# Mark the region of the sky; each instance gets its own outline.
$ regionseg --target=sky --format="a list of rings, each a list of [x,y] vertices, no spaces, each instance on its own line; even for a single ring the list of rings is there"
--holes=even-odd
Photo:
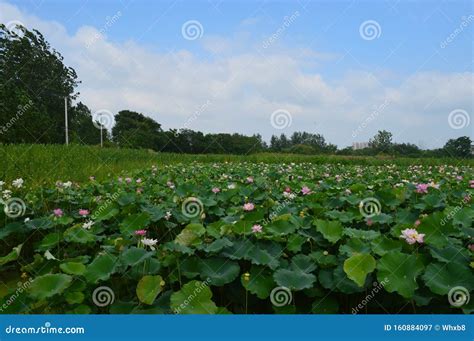
[[[117,112],[125,109],[137,111],[153,118],[166,129],[186,128],[206,132],[261,134],[267,142],[271,136],[302,131],[322,134],[328,142],[343,147],[368,140],[383,128],[393,133],[394,142],[411,142],[423,148],[439,148],[450,138],[467,136],[474,140],[474,65],[473,50],[474,2],[470,1],[243,1],[148,1],[142,0],[54,1],[44,0],[0,1],[0,22],[9,25],[20,23],[30,29],[38,29],[64,57],[64,63],[74,68],[82,82],[78,88],[80,100],[94,112]]]

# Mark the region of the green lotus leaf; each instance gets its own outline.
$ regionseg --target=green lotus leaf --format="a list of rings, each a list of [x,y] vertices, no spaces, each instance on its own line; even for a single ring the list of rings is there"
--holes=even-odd
[[[112,255],[107,254],[103,254],[96,257],[92,262],[92,263],[87,266],[84,276],[88,282],[92,283],[96,283],[99,281],[103,281],[107,280],[116,269],[117,257]]]
[[[63,240],[63,236],[62,233],[58,232],[52,232],[54,233],[47,234],[38,245],[36,249],[39,251],[45,251],[51,249],[56,246],[59,242]]]
[[[318,219],[313,223],[315,223],[317,231],[321,233],[324,237],[326,239],[332,243],[336,243],[337,241],[341,239],[343,230],[342,224],[338,221],[327,221]]]
[[[204,282],[193,280],[184,285],[179,291],[172,294],[170,300],[170,306],[174,313],[179,314],[214,314],[218,312],[218,308],[212,300],[212,293],[206,282]]]
[[[310,273],[306,273],[300,270],[280,269],[275,272],[273,277],[275,281],[279,286],[283,286],[296,291],[301,290],[308,288],[311,288],[316,280],[316,276]]]
[[[130,215],[125,218],[120,225],[120,229],[121,233],[127,236],[134,235],[135,231],[138,230],[146,229],[146,228],[150,222],[150,216],[145,212],[139,213]]]
[[[420,224],[417,229],[420,233],[425,234],[424,241],[427,245],[431,245],[437,248],[442,248],[450,244],[449,236],[456,232],[452,225],[451,220],[445,218],[444,214],[440,212],[436,212],[421,220]]]
[[[252,266],[249,272],[249,277],[244,274],[241,277],[241,283],[244,288],[261,299],[267,299],[275,286],[275,283],[272,276],[271,272],[264,267],[260,266]]]
[[[29,295],[39,300],[45,299],[61,293],[70,286],[72,281],[72,277],[68,275],[62,274],[49,274],[37,277],[36,277],[28,288]]]
[[[65,241],[70,242],[84,244],[91,243],[96,241],[96,236],[92,233],[85,229],[80,225],[76,225],[66,230],[65,231],[63,235]]]
[[[355,282],[358,286],[362,287],[364,286],[367,275],[375,270],[376,262],[374,258],[369,254],[354,254],[349,258],[345,260],[343,268],[348,277]]]
[[[123,252],[120,256],[121,262],[126,266],[133,266],[137,265],[141,263],[147,259],[153,256],[154,252],[148,252],[144,249],[143,248],[131,247]]]
[[[398,240],[394,240],[389,238],[385,236],[381,236],[371,241],[372,250],[373,250],[376,255],[382,256],[391,251],[401,251],[403,246],[402,241]]]
[[[207,246],[204,250],[207,252],[215,253],[221,251],[223,248],[232,246],[233,244],[230,240],[224,237],[216,240]]]
[[[20,244],[12,249],[6,256],[0,257],[0,266],[2,266],[5,264],[15,260],[19,257],[23,244]]]
[[[92,219],[97,222],[104,221],[106,221],[117,215],[119,211],[118,207],[114,204],[110,204],[108,205],[104,205],[100,206],[95,210],[94,210],[92,215]]]
[[[86,268],[87,267],[83,264],[78,262],[66,262],[59,265],[60,269],[64,272],[71,275],[81,275],[85,272]]]
[[[439,261],[447,263],[458,263],[463,265],[467,265],[470,260],[470,253],[467,248],[461,245],[460,246],[454,245],[449,245],[444,248],[440,249],[434,247],[430,248],[430,252],[433,257],[434,258]]]
[[[371,249],[370,244],[369,244],[365,241],[355,238],[351,239],[349,239],[346,243],[340,246],[339,249],[340,254],[350,256],[356,253],[370,253]]]
[[[63,296],[65,296],[66,302],[72,305],[73,304],[79,304],[83,302],[85,297],[85,295],[81,292],[68,292]]]
[[[186,246],[195,245],[201,243],[201,241],[199,237],[203,235],[205,233],[205,229],[203,225],[194,223],[190,224],[188,224],[180,233],[175,239],[175,243],[180,244],[178,245]]]
[[[377,265],[377,278],[379,282],[385,281],[385,290],[389,292],[396,292],[405,298],[412,298],[416,289],[418,288],[417,279],[418,275],[423,271],[423,265],[420,260],[420,259],[413,255],[406,254],[398,251],[391,251],[382,256]]]
[[[157,275],[158,276],[149,276],[149,275],[141,278],[137,285],[136,292],[137,296],[141,302],[145,304],[152,305],[158,295],[162,290],[165,283],[164,282],[161,276]]]
[[[433,263],[428,265],[422,277],[427,287],[433,292],[440,295],[446,295],[454,287],[464,287],[469,291],[474,289],[474,275],[472,271],[469,267],[461,265],[457,263]]]
[[[238,263],[224,258],[216,258],[201,259],[199,263],[200,275],[201,279],[207,281],[211,285],[216,286],[220,286],[224,285],[233,281],[238,277],[240,270]]]

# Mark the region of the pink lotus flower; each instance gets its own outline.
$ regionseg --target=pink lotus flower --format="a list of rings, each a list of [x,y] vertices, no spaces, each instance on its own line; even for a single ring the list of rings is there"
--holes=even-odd
[[[284,191],[284,192],[289,193],[291,193],[291,188],[290,187],[286,187]]]
[[[261,233],[262,231],[262,226],[260,225],[256,225],[258,224],[252,226],[252,232],[255,233]]]
[[[213,189],[212,187],[212,192],[216,194],[220,192],[220,189],[216,187],[214,187]]]
[[[247,177],[246,181],[248,182],[246,183],[253,183],[254,181],[253,177]]]
[[[460,181],[464,178],[462,176],[456,176],[456,180]]]
[[[416,192],[419,193],[423,194],[424,193],[428,193],[428,189],[429,185],[427,184],[418,184],[416,187]]]
[[[136,191],[136,193],[141,194],[143,191],[143,189],[141,188],[137,188]]]
[[[301,191],[303,195],[307,195],[311,193],[311,191],[309,187],[305,186],[303,187],[302,187]]]
[[[421,221],[420,220],[416,220],[414,224],[415,227],[418,227],[421,223]]]
[[[57,217],[62,217],[64,213],[62,210],[63,209],[57,208],[53,210],[54,215]]]
[[[141,183],[142,181],[141,177],[140,179],[139,177],[136,181],[136,183]]]
[[[470,251],[474,252],[474,244],[470,244],[468,247]]]
[[[254,210],[255,206],[253,203],[247,203],[243,205],[243,207],[244,211],[250,211]]]
[[[125,179],[126,184],[127,183],[131,183],[132,181],[132,179],[128,177],[126,178]]]
[[[89,210],[84,209],[80,209],[79,211],[79,215],[84,216],[90,215],[89,214]]]
[[[142,230],[137,230],[135,231],[135,235],[139,236],[143,236],[146,235],[146,230],[140,229]]]
[[[470,180],[469,182],[470,186],[470,188],[474,188],[474,180]]]
[[[416,243],[417,242],[421,244],[422,243],[424,243],[424,238],[425,234],[419,234],[417,230],[413,229],[406,229],[402,231],[402,235],[400,235],[400,238],[405,239],[407,243],[411,245]]]
[[[369,217],[366,221],[367,226],[372,226],[373,224],[373,222]]]

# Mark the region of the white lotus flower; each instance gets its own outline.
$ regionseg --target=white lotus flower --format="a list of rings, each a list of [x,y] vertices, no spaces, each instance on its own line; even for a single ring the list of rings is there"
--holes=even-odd
[[[72,186],[72,182],[71,181],[66,181],[68,182],[65,182],[61,185],[65,188],[70,188]]]
[[[141,238],[141,243],[146,246],[149,246],[151,250],[155,251],[155,247],[153,247],[157,244],[158,240],[154,239],[143,238],[142,240]]]
[[[92,221],[88,221],[84,223],[82,227],[85,229],[89,230],[92,226],[95,223]]]
[[[21,178],[17,178],[19,179],[15,179],[12,183],[12,187],[13,186],[17,188],[21,188],[23,186],[24,180]]]

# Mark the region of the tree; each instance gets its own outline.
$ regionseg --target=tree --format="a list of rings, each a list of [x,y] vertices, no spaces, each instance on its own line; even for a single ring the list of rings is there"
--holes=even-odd
[[[81,144],[100,144],[100,130],[93,124],[92,119],[92,115],[90,109],[80,101],[77,105],[71,108],[69,116],[70,122],[69,128],[70,132],[70,138],[71,142],[75,142]],[[104,128],[103,134],[103,138],[104,142],[108,140],[108,132]]]
[[[446,144],[444,145],[443,150],[447,156],[456,157],[460,157],[465,158],[470,157],[471,153],[471,144],[472,142],[470,138],[466,136],[464,136],[456,139],[452,139],[448,140]]]
[[[19,143],[64,143],[64,97],[68,96],[70,100],[75,99],[77,95],[74,89],[78,84],[76,72],[63,64],[63,58],[57,51],[53,49],[40,33],[36,30],[30,31],[20,25],[17,30],[10,30],[0,23],[0,122],[8,122],[8,129],[0,129],[0,142]]]
[[[378,152],[390,151],[390,147],[392,146],[392,133],[388,132],[389,131],[381,130],[383,131],[378,131],[377,135],[373,136],[375,137],[369,141],[369,145],[370,147]]]
[[[145,148],[150,149],[159,150],[164,146],[161,125],[149,117],[143,115],[143,114],[127,110],[121,110],[115,117],[115,124],[112,130],[113,141],[122,147],[133,148]]]

